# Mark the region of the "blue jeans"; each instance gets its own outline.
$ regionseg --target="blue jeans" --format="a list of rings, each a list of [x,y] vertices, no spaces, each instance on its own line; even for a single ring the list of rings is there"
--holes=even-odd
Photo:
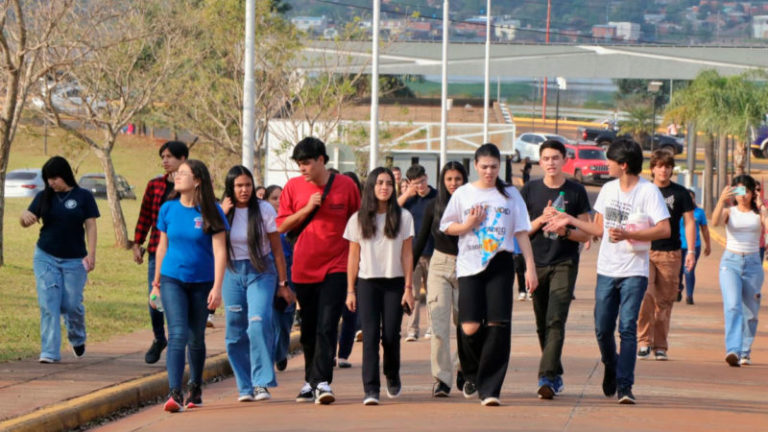
[[[273,310],[273,327],[275,339],[274,346],[274,359],[275,363],[279,362],[286,359],[288,354],[290,342],[290,334],[293,326],[294,318],[296,311],[296,302],[294,302],[283,311]],[[289,284],[290,288],[295,292],[290,282]]]
[[[151,307],[148,301],[148,308],[152,326],[154,338],[159,341],[166,341],[164,322],[164,313]],[[148,256],[148,295],[152,289],[152,280],[153,282],[156,266],[156,262],[155,253],[150,253]]]
[[[160,275],[162,301],[168,325],[168,345],[166,357],[166,364],[170,389],[181,390],[185,359],[185,348],[188,348],[190,376],[190,383],[201,384],[206,353],[205,340],[205,330],[208,313],[206,301],[214,282],[187,283],[171,277]]]
[[[725,324],[725,344],[727,353],[733,352],[742,356],[749,356],[757,328],[761,294],[761,287],[765,277],[758,252],[743,256],[726,250],[721,259],[719,277],[722,292]]]
[[[226,270],[222,291],[226,314],[226,346],[228,355],[236,380],[240,396],[252,394],[254,386],[265,387],[273,387],[277,385],[273,365],[274,348],[273,305],[277,277],[273,260],[265,257],[266,268],[264,272],[256,271],[249,259],[233,261],[231,267]]]
[[[701,251],[701,246],[695,246],[695,261],[693,269],[690,271],[686,270],[685,265],[685,260],[688,250],[686,249],[681,249],[681,254],[682,258],[680,274],[679,291],[683,291],[683,282],[685,282],[686,294],[687,297],[692,299],[695,286],[695,271]]]
[[[41,319],[40,323],[41,343],[41,357],[60,360],[61,334],[61,316],[64,316],[67,332],[67,337],[71,346],[79,346],[85,344],[86,340],[85,317],[85,309],[83,303],[83,292],[87,277],[87,273],[82,263],[82,258],[68,259],[57,258],[36,247],[33,262]]]
[[[595,330],[602,361],[607,368],[614,367],[616,371],[617,384],[618,388],[631,388],[634,382],[634,372],[636,360],[637,340],[637,322],[639,310],[648,284],[648,277],[636,276],[621,278],[614,278],[598,274],[595,296]],[[617,316],[619,320],[620,352],[616,352],[615,332]]]

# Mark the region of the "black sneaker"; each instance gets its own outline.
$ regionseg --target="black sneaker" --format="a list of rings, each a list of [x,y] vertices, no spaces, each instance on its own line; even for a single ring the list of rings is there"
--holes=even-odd
[[[618,398],[619,404],[636,404],[635,398],[631,391],[631,388],[622,388],[618,390]]]
[[[189,383],[188,388],[188,394],[185,406],[188,409],[199,407],[203,405],[202,398],[202,394],[201,385],[196,383]]]
[[[690,305],[694,305],[694,302],[692,297],[686,297],[686,304]]]
[[[314,402],[314,395],[313,390],[310,384],[305,382],[304,386],[302,388],[296,398],[296,402]]]
[[[401,392],[402,388],[401,382],[399,377],[391,380],[387,377],[387,396],[392,399],[399,397]]]
[[[458,371],[457,372],[456,383],[456,387],[458,391],[462,391],[464,387],[464,385],[466,381],[465,377],[462,371],[460,370]]]
[[[80,358],[84,356],[85,352],[85,344],[81,344],[83,345],[74,346],[72,347],[73,351],[74,354],[76,358]]]
[[[287,367],[287,358],[276,362],[276,369],[279,371],[284,371]]]
[[[650,347],[643,347],[639,349],[637,354],[637,358],[641,360],[648,360],[650,359],[651,349]]]
[[[367,406],[372,406],[379,405],[379,393],[377,392],[367,392],[363,401],[363,404]]]
[[[462,390],[464,397],[468,399],[473,398],[477,393],[477,389],[475,385],[475,384],[468,380],[466,380]]]
[[[164,410],[168,412],[177,412],[181,410],[183,405],[181,390],[177,389],[171,389],[169,393],[168,399],[164,405]]]
[[[163,340],[164,341],[159,341],[155,339],[152,344],[148,351],[146,352],[145,357],[145,363],[149,364],[153,364],[159,361],[162,352],[167,346],[167,341]]]
[[[318,384],[314,394],[314,400],[315,404],[319,404],[326,405],[333,403],[335,400],[335,396],[327,382],[322,382]]]
[[[604,377],[602,387],[604,394],[607,397],[613,396],[617,392],[616,373],[615,366],[611,366],[605,365]]]
[[[433,397],[448,397],[450,392],[450,387],[446,384],[439,380],[436,380],[438,381],[434,383],[433,388]]]
[[[678,291],[678,292],[677,296],[676,301],[679,302],[682,300],[682,291]]]

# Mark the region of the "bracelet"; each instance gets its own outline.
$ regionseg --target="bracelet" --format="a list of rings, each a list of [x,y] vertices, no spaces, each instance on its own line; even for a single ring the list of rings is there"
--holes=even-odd
[[[693,251],[689,251],[688,250],[687,255],[695,255],[695,252]]]

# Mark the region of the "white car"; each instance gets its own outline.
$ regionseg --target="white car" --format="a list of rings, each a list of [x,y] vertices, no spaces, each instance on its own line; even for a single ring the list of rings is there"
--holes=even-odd
[[[8,172],[6,176],[5,188],[4,189],[6,198],[27,197],[33,197],[39,192],[43,190],[45,186],[40,169],[19,169]]]
[[[528,133],[524,133],[518,136],[514,143],[514,153],[513,162],[519,162],[527,157],[533,162],[538,162],[539,158],[539,146],[545,141],[550,139],[559,141],[566,145],[571,141],[562,136],[553,134],[539,133],[530,132]]]
[[[96,111],[102,110],[107,108],[107,104],[103,101],[99,101],[95,100],[90,97],[84,97],[82,89],[76,84],[66,84],[52,88],[51,101],[54,108],[58,111],[73,114],[87,114],[89,105],[91,110]],[[31,98],[31,103],[34,108],[41,110],[45,110],[45,102],[44,98],[47,90],[43,87],[42,96]]]

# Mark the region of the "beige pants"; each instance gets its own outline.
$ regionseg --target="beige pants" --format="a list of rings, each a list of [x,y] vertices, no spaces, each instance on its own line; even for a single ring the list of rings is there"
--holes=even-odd
[[[427,303],[432,328],[431,349],[431,368],[432,376],[451,387],[452,378],[454,373],[454,367],[458,367],[458,357],[456,352],[451,352],[450,336],[455,333],[455,327],[458,323],[458,283],[456,275],[456,256],[445,254],[435,250],[431,259],[429,267]]]
[[[423,303],[421,299],[420,291],[423,285],[426,291],[429,292],[428,273],[430,258],[422,256],[419,259],[413,273],[413,286],[414,306],[412,314],[408,317],[407,328],[408,334],[413,334],[419,337],[420,314]],[[427,328],[429,328],[429,315],[427,315]]]
[[[649,347],[656,349],[668,350],[668,344],[667,338],[670,330],[671,311],[678,294],[680,270],[682,257],[680,249],[675,251],[650,251],[650,258],[648,286],[638,315],[638,347]]]

